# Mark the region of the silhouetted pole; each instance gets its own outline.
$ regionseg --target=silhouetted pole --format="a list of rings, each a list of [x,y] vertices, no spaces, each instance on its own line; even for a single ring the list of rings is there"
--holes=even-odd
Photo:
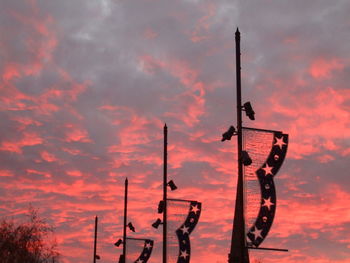
[[[123,233],[123,263],[127,262],[126,261],[126,235],[127,217],[127,204],[128,186],[128,180],[126,177],[125,182],[125,187],[124,204],[124,216]]]
[[[163,201],[164,205],[163,218],[163,261],[161,262],[166,263],[167,261],[167,127],[165,123],[163,131],[164,135],[164,142],[163,161]]]
[[[97,237],[97,228],[98,222],[98,218],[96,215],[95,220],[95,225],[94,240],[94,252],[93,259],[93,263],[96,263],[96,253]]]
[[[234,216],[232,236],[231,243],[231,248],[229,256],[229,263],[249,263],[249,258],[248,249],[246,245],[245,223],[244,214],[244,193],[243,176],[242,153],[242,114],[241,91],[241,80],[240,39],[240,33],[238,27],[235,34],[236,54],[236,75],[237,97],[237,142],[238,150],[237,148],[238,156],[238,177],[236,197],[235,210]]]

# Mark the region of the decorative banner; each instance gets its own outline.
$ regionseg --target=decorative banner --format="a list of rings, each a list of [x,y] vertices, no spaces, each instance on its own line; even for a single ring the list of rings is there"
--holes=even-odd
[[[189,236],[194,229],[199,219],[201,212],[201,203],[196,201],[173,199],[168,199],[167,202],[167,260],[168,263],[189,263],[191,251],[190,242]]]
[[[243,150],[247,151],[252,160],[252,164],[244,167],[244,171],[246,192],[245,212],[247,229],[248,245],[252,245],[258,247],[266,237],[272,225],[276,209],[276,193],[273,178],[277,173],[281,166],[285,158],[288,144],[288,135],[281,132],[248,128],[243,128]]]
[[[150,257],[152,252],[153,246],[153,240],[147,239],[127,238],[126,239],[126,256],[125,263],[146,263]]]

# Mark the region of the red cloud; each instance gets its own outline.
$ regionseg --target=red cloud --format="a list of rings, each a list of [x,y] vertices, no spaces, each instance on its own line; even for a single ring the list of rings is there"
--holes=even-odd
[[[87,131],[81,127],[76,126],[78,125],[70,124],[66,124],[65,127],[66,128],[65,135],[66,135],[65,140],[68,142],[82,142],[86,143],[91,142]]]
[[[82,172],[78,170],[70,170],[66,172],[69,176],[78,177],[79,177],[83,176]]]
[[[43,176],[47,178],[51,178],[53,176],[49,173],[40,171],[32,169],[28,169],[25,171],[29,174],[35,175],[39,175]]]
[[[172,117],[181,120],[188,126],[192,126],[199,122],[199,118],[205,113],[205,98],[207,85],[199,79],[199,71],[193,67],[186,61],[175,59],[161,60],[146,54],[140,58],[140,67],[143,72],[154,75],[156,71],[163,71],[178,79],[185,89],[182,93],[178,94],[171,98],[163,98],[163,100],[173,100],[179,102],[173,105],[177,109],[172,109],[164,114],[167,117]]]
[[[158,34],[150,28],[148,28],[144,30],[143,37],[147,39],[153,39],[158,37]]]
[[[319,58],[312,62],[311,67],[310,65],[309,71],[312,77],[316,79],[330,79],[332,71],[341,70],[343,70],[345,66],[341,61],[342,60],[334,58],[327,60],[323,58]]]
[[[307,155],[319,152],[325,149],[331,151],[344,152],[344,145],[340,145],[335,142],[336,141],[350,136],[350,114],[349,110],[346,106],[346,102],[350,100],[350,91],[347,89],[336,89],[329,87],[322,90],[309,92],[305,91],[303,96],[291,97],[286,93],[282,94],[277,92],[270,97],[270,103],[273,112],[284,115],[286,118],[279,123],[279,127],[284,127],[285,131],[290,134],[291,142],[288,157],[300,158],[304,155]],[[272,124],[278,128],[276,124],[272,120]],[[272,117],[266,116],[269,120]],[[289,102],[284,104],[285,100]]]
[[[43,143],[43,139],[37,134],[33,132],[25,132],[22,134],[22,138],[18,140],[4,141],[1,143],[0,150],[18,153],[22,153],[22,148],[26,146],[31,146],[41,144]]]
[[[16,65],[9,63],[11,64],[7,64],[5,68],[2,76],[3,80],[3,81],[7,82],[11,80],[16,77],[19,77],[20,75],[18,68]]]
[[[50,153],[46,151],[44,151],[40,153],[42,159],[48,162],[53,162],[57,161],[57,159],[54,154]]]
[[[214,18],[217,13],[217,8],[216,4],[212,3],[206,3],[201,6],[201,9],[205,14],[196,21],[195,28],[189,33],[191,37],[190,36],[191,41],[195,43],[203,41],[209,39],[211,37],[209,33],[210,27],[212,23],[210,20]]]
[[[13,172],[9,170],[0,170],[0,177],[10,177],[14,176]]]

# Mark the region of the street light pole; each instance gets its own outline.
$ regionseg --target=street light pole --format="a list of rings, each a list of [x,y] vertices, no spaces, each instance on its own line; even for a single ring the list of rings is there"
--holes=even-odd
[[[96,254],[97,238],[97,232],[98,218],[99,217],[95,216],[95,224],[94,239],[94,252],[93,259],[93,263],[96,263],[96,256],[97,258]]]
[[[124,204],[124,216],[123,233],[123,263],[127,262],[126,261],[126,235],[127,217],[127,210],[128,186],[128,180],[126,177],[125,182],[125,187]]]
[[[164,135],[164,142],[163,163],[163,202],[164,206],[163,217],[163,258],[162,262],[165,263],[167,262],[167,126],[165,123],[163,131]]]
[[[238,27],[235,34],[236,54],[236,90],[237,94],[236,99],[237,109],[237,142],[238,176],[236,198],[234,218],[233,225],[232,237],[231,242],[231,248],[229,256],[229,263],[249,263],[249,258],[248,249],[246,245],[245,223],[244,214],[244,188],[243,175],[242,152],[242,114],[241,91],[241,80],[240,37],[240,33]]]

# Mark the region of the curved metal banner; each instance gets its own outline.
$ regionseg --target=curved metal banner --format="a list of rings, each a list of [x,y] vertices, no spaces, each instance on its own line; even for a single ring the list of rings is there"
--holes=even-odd
[[[126,257],[126,263],[146,263],[149,259],[151,255],[154,243],[153,240],[147,239],[127,238],[125,239],[127,240],[126,245],[127,250]],[[140,252],[141,247],[142,251]]]
[[[244,128],[243,131],[245,141],[244,144],[244,149],[248,152],[252,159],[254,165],[245,167],[245,175],[248,187],[251,185],[253,190],[254,187],[260,191],[259,200],[250,200],[250,203],[255,202],[255,210],[250,208],[250,210],[253,210],[252,214],[255,214],[255,221],[251,227],[247,230],[248,244],[257,247],[261,244],[268,234],[273,222],[275,214],[277,201],[275,185],[273,179],[282,165],[286,155],[288,143],[288,135],[278,131],[259,130],[259,129]]]
[[[170,263],[174,262],[179,263],[189,263],[191,251],[190,240],[189,236],[194,229],[199,220],[201,212],[201,203],[196,201],[173,199],[167,199],[168,215],[168,245],[167,243],[168,251],[168,262]],[[178,241],[176,243],[175,237]],[[179,223],[181,224],[179,228]]]

